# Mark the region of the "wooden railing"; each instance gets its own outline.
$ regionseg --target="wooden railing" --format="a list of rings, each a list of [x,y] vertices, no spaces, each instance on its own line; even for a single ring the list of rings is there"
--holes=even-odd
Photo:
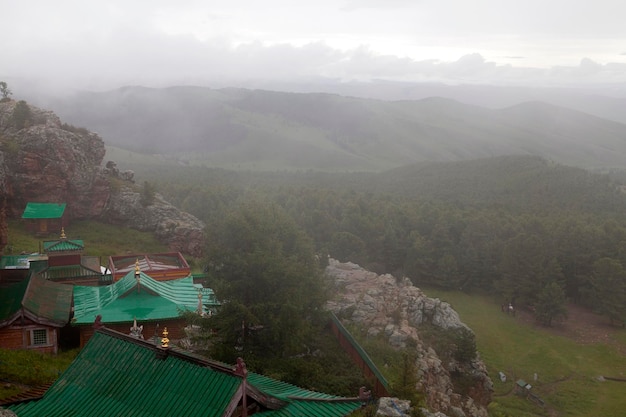
[[[340,345],[348,354],[356,365],[361,369],[366,380],[373,381],[372,394],[377,398],[389,396],[390,392],[389,384],[368,355],[335,315],[330,312],[330,326],[333,333],[338,340]]]

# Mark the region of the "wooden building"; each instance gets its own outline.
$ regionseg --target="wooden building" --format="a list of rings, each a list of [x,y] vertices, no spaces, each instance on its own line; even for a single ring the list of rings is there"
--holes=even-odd
[[[93,256],[86,256],[83,254],[84,250],[84,244],[82,240],[72,239],[68,239],[65,234],[63,227],[60,238],[56,240],[43,241],[42,252],[48,257],[44,267],[39,267],[37,272],[43,277],[48,280],[64,283],[78,285],[103,285],[110,284],[112,281],[110,274],[104,274],[101,270],[99,257]]]
[[[147,339],[159,333],[166,326],[172,339],[180,339],[185,337],[184,329],[188,324],[180,316],[180,311],[193,311],[211,315],[219,305],[212,290],[193,283],[193,279],[191,275],[176,280],[158,281],[139,269],[137,263],[136,268],[128,272],[124,277],[110,285],[104,286],[74,286],[74,315],[71,325],[80,327],[80,345],[83,346],[93,334],[95,321],[99,317],[97,326],[102,325],[127,334],[136,321],[143,327],[142,336]]]
[[[60,329],[69,322],[71,310],[73,287],[48,281],[31,273],[27,278],[19,282],[0,288],[0,347],[8,349],[35,349],[42,352],[57,353]]]
[[[69,217],[66,212],[66,203],[47,203],[29,202],[26,207],[22,215],[22,218],[25,224],[26,229],[39,236],[45,236],[51,233],[59,233],[63,227],[67,227]]]
[[[22,255],[6,255],[0,257],[0,287],[20,282],[27,278],[30,272],[30,268],[33,263],[43,260],[45,261],[46,257],[39,254],[24,254]]]

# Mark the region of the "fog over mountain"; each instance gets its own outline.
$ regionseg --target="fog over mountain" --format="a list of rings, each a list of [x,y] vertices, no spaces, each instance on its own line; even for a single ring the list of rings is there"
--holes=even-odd
[[[296,93],[228,88],[174,87],[159,89],[140,87],[127,87],[108,92],[79,94],[55,101],[51,106],[65,121],[97,131],[108,145],[141,153],[167,155],[172,163],[254,169],[309,169],[339,171],[364,170],[381,170],[421,161],[453,161],[513,154],[536,155],[562,163],[594,169],[624,168],[626,159],[626,125],[578,111],[542,102],[525,102],[501,109],[491,109],[439,97],[416,100],[385,101],[320,93]]]
[[[0,36],[3,40],[0,80],[8,82],[14,97],[57,111],[71,122],[100,132],[107,143],[138,149],[163,149],[168,142],[177,144],[180,152],[215,149],[228,154],[192,155],[229,164],[251,164],[251,157],[241,157],[242,150],[258,157],[275,145],[283,147],[277,161],[264,160],[268,166],[303,165],[301,155],[324,157],[330,166],[347,163],[351,168],[393,166],[428,156],[444,159],[514,152],[540,153],[538,138],[551,137],[542,151],[558,149],[552,142],[564,137],[572,145],[563,161],[594,167],[620,165],[621,127],[598,121],[595,117],[626,124],[626,25],[622,25],[626,4],[615,0],[506,2],[491,0],[464,1],[352,0],[306,2],[237,0],[226,2],[190,0],[180,4],[164,0],[91,2],[28,0],[3,4]],[[302,123],[303,114],[268,113],[277,102],[292,104],[295,97],[315,114],[321,95],[308,97],[240,93],[255,90],[311,94],[327,93],[346,97],[330,101],[342,111],[327,115],[331,120]],[[562,129],[558,132],[537,132],[542,125],[526,118],[532,137],[523,140],[517,121],[503,125],[507,108],[531,102],[549,105],[520,107],[535,115],[538,107],[549,117],[557,117]],[[424,120],[395,101],[415,101],[423,107],[421,100],[433,97],[450,99],[457,103],[435,106],[459,108],[461,124],[428,112],[434,120]],[[216,101],[197,103],[189,97],[165,97],[168,87],[188,87],[200,96],[211,90]],[[151,88],[161,99],[140,94],[133,86]],[[223,89],[240,89],[237,98],[226,97]],[[581,128],[580,121],[587,121],[601,133]],[[553,105],[584,113],[555,112]],[[250,98],[256,99],[254,109],[241,107]],[[486,146],[471,149],[467,147],[476,140]],[[469,120],[466,112],[480,114],[476,120]],[[150,132],[153,144],[139,137]],[[372,105],[374,117],[362,111]],[[348,97],[389,102],[356,101]],[[551,151],[545,156],[561,159]],[[126,102],[134,93],[136,102]],[[416,146],[428,146],[418,153]],[[256,137],[254,148],[248,142]]]

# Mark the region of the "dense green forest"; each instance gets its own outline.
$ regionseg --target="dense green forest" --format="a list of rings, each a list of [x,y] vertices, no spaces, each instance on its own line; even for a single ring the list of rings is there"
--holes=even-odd
[[[626,317],[626,196],[619,184],[604,176],[529,156],[511,156],[450,163],[423,163],[380,173],[335,174],[312,172],[258,173],[187,167],[135,167],[139,178],[146,178],[172,202],[206,222],[209,236],[234,209],[251,199],[267,201],[280,206],[312,240],[319,255],[357,263],[376,272],[408,276],[417,285],[493,293],[520,307],[532,309],[540,322],[548,325],[566,315],[565,304],[568,299],[597,310],[615,322],[623,324]]]

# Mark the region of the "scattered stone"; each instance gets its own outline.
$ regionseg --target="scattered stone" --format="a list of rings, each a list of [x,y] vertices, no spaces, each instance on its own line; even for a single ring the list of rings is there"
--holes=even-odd
[[[397,398],[387,397],[383,397],[379,399],[377,412],[375,416],[398,417],[410,417],[411,402],[406,400],[402,400]]]

